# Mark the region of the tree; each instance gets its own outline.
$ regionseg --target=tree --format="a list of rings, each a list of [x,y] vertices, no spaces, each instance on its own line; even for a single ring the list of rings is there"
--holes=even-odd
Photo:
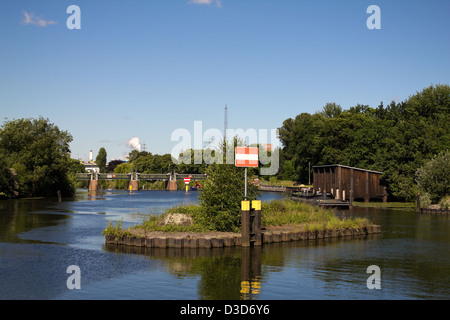
[[[202,224],[210,226],[211,230],[224,231],[239,231],[241,222],[241,201],[244,200],[245,178],[245,169],[237,167],[233,164],[226,164],[225,159],[226,155],[223,155],[224,159],[223,164],[216,163],[209,165],[205,173],[209,176],[204,182],[199,195],[200,204],[203,210],[203,215],[199,218]],[[252,200],[256,199],[258,193],[256,187],[251,184],[247,178],[247,191],[248,199]],[[235,145],[238,141],[235,137],[234,141]],[[223,147],[219,150],[227,150]]]
[[[96,163],[99,168],[100,172],[104,173],[105,172],[106,172],[107,154],[107,153],[104,147],[100,147],[99,151],[96,158]]]
[[[114,172],[115,168],[119,165],[125,162],[122,160],[112,160],[107,164],[106,168],[106,172],[109,173]]]
[[[131,164],[129,163],[122,163],[118,165],[117,165],[114,170],[114,173],[127,174],[131,172]],[[127,189],[128,185],[128,181],[124,180],[115,180],[114,187],[118,189]]]
[[[133,170],[142,173],[167,173],[175,167],[170,154],[158,155],[154,155],[148,152],[142,152],[137,154],[133,152],[136,150],[132,150],[133,156],[130,155],[129,159],[132,158],[134,159],[130,162]]]
[[[342,108],[341,106],[336,104],[337,103],[327,103],[323,108],[321,112],[322,115],[328,118],[334,118],[339,116],[342,112]]]
[[[416,171],[416,181],[418,189],[423,193],[427,193],[433,202],[437,202],[446,195],[450,195],[450,150],[441,153],[426,163]]]
[[[16,196],[17,196],[17,184],[14,178],[13,170],[9,168],[3,155],[0,152],[0,199],[3,198],[12,198]]]
[[[74,190],[73,185],[68,177],[68,173],[70,166],[70,151],[69,144],[72,140],[72,136],[66,131],[61,130],[47,119],[41,117],[38,119],[19,119],[5,122],[0,129],[0,154],[2,154],[8,168],[12,168],[15,173],[15,180],[18,185],[18,192],[17,196],[21,197],[32,196],[42,196],[55,195],[58,190],[67,196],[73,194]]]

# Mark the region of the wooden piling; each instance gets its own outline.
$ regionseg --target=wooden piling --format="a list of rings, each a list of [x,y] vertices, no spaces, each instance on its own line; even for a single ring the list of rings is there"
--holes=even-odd
[[[241,201],[241,232],[242,236],[241,245],[245,247],[251,246],[250,245],[250,201]]]
[[[259,200],[256,200],[252,201],[252,210],[251,215],[252,219],[251,230],[251,239],[253,243],[254,246],[261,246],[262,244],[261,227],[261,201]]]

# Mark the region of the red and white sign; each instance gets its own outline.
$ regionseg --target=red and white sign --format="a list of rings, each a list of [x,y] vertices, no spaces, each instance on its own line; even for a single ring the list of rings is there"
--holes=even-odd
[[[258,167],[258,148],[254,147],[236,147],[235,152],[235,165],[238,167]]]
[[[184,178],[184,180],[185,184],[189,184],[190,182],[190,177],[186,177],[188,178]]]

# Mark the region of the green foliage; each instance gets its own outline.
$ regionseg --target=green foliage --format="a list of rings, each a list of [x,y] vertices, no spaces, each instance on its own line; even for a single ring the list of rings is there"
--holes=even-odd
[[[330,118],[334,118],[339,116],[342,112],[342,108],[341,106],[336,104],[337,103],[327,103],[323,108],[321,112],[321,114],[325,117]]]
[[[182,205],[174,207],[168,209],[161,215],[149,215],[149,218],[145,221],[143,223],[141,227],[148,231],[180,232],[204,232],[213,230],[211,226],[202,224],[202,220],[201,218],[203,209],[198,205],[190,204],[192,205]],[[159,226],[158,223],[160,221],[167,215],[172,213],[185,214],[191,216],[194,222],[194,224],[190,226],[179,226],[171,225]]]
[[[323,230],[330,229],[353,228],[361,228],[370,224],[368,220],[363,218],[341,219],[335,216],[332,210],[319,208],[306,203],[289,200],[273,200],[273,201],[262,204],[261,218],[263,226],[302,225],[303,230]]]
[[[114,173],[125,173],[127,174],[131,172],[131,164],[129,163],[122,163],[118,165],[117,165],[114,170]],[[117,189],[124,189],[126,190],[128,186],[128,181],[124,180],[115,180],[114,183],[114,187]]]
[[[109,223],[107,227],[103,230],[102,235],[104,235],[120,237],[131,235],[131,234],[130,230],[124,230],[122,229],[123,221],[123,216],[121,219],[114,222],[114,225],[109,219]]]
[[[422,208],[426,208],[433,204],[430,196],[428,193],[421,193],[419,197],[420,203],[420,207]]]
[[[431,199],[432,202],[437,203],[442,198],[447,195],[450,195],[450,150],[441,153],[426,163],[416,171],[416,180],[418,188],[422,193],[427,193]]]
[[[279,131],[279,137],[283,146],[281,157],[281,173],[283,179],[306,183],[308,179],[308,162],[315,165],[340,164],[384,172],[382,179],[387,188],[392,200],[412,201],[415,197],[415,171],[435,155],[450,148],[450,87],[446,85],[437,85],[429,87],[400,103],[393,102],[387,106],[381,105],[375,108],[359,104],[346,110],[341,110],[340,106],[332,103],[326,105],[322,111],[314,114],[302,113],[294,118],[285,120]]]
[[[88,181],[84,180],[78,180],[76,176],[77,173],[84,173],[85,171],[85,167],[81,164],[79,160],[71,159],[69,161],[68,173],[68,178],[72,185],[76,188],[78,188],[87,187],[88,183]]]
[[[284,199],[286,200],[274,200],[270,202],[263,202],[261,214],[262,222],[262,227],[275,226],[281,226],[285,225],[296,226],[305,230],[320,230],[331,229],[354,228],[363,228],[371,223],[365,218],[340,219],[334,215],[332,210],[319,208],[305,203]],[[150,215],[148,220],[144,221],[142,225],[137,227],[150,231],[181,232],[231,231],[240,232],[239,228],[234,227],[232,230],[222,229],[220,224],[216,224],[212,223],[208,220],[203,207],[198,205],[183,205],[168,209],[163,215]],[[171,225],[163,226],[158,226],[158,222],[170,213],[178,213],[190,215],[195,223],[191,226],[175,226]],[[117,229],[117,223],[115,227],[110,223],[108,229],[109,234],[121,234]]]
[[[202,214],[199,218],[200,223],[218,231],[236,231],[240,230],[240,223],[241,201],[244,200],[245,190],[245,169],[237,167],[233,164],[227,164],[226,157],[228,155],[220,150],[232,150],[239,145],[244,145],[242,141],[235,137],[232,142],[222,142],[221,146],[218,151],[223,160],[222,164],[218,163],[209,164],[205,172],[209,177],[201,184],[203,185],[198,198],[202,209]],[[256,199],[258,192],[257,188],[249,182],[253,172],[249,167],[247,175],[247,192],[248,200]],[[232,148],[228,144],[232,143]]]
[[[3,154],[0,154],[0,199],[5,198],[11,198],[15,197],[18,194],[16,182],[14,178],[13,170],[10,169]]]
[[[131,157],[134,159],[131,162],[133,170],[142,173],[167,173],[171,171],[175,166],[173,162],[170,154],[160,155],[154,155],[148,152],[142,152],[138,154]]]
[[[244,168],[239,168],[232,164],[212,164],[207,168],[206,173],[209,177],[203,182],[203,187],[200,192],[199,197],[200,204],[203,209],[202,216],[199,218],[202,224],[211,226],[212,229],[219,231],[236,231],[240,229],[241,201],[244,200],[245,178],[245,173]],[[250,183],[248,178],[247,185],[247,193],[249,201],[257,198],[257,188]]]
[[[439,201],[439,206],[443,209],[448,209],[446,210],[450,209],[450,195],[448,195],[444,197]]]
[[[105,148],[102,147],[100,148],[95,161],[97,165],[99,168],[100,172],[104,173],[106,171],[107,153],[105,149]]]
[[[14,188],[11,184],[11,175],[4,177],[1,181],[0,191],[8,197],[49,196],[55,196],[59,189],[65,197],[74,193],[74,186],[68,175],[71,162],[69,144],[72,140],[72,136],[66,131],[62,131],[48,120],[41,117],[37,119],[19,119],[11,121],[6,121],[0,129],[0,153],[3,159],[0,164],[4,173],[6,167],[14,172]]]

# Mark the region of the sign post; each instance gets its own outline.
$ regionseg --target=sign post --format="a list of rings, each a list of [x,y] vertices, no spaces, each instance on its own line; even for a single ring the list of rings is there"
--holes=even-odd
[[[247,168],[250,167],[258,167],[258,148],[254,147],[236,147],[235,152],[235,166],[238,167],[245,167],[245,192],[244,197],[246,201],[247,199]]]
[[[252,201],[252,205],[250,208],[250,201],[248,201],[247,192],[247,167],[258,167],[258,148],[238,147],[235,150],[235,163],[236,167],[245,167],[245,184],[244,201],[241,201],[241,224],[242,246],[250,246],[251,244],[258,246],[262,244],[261,237],[261,202],[258,200]]]
[[[186,192],[188,192],[190,180],[190,177],[186,177],[185,179],[184,177],[184,181],[186,186]]]

